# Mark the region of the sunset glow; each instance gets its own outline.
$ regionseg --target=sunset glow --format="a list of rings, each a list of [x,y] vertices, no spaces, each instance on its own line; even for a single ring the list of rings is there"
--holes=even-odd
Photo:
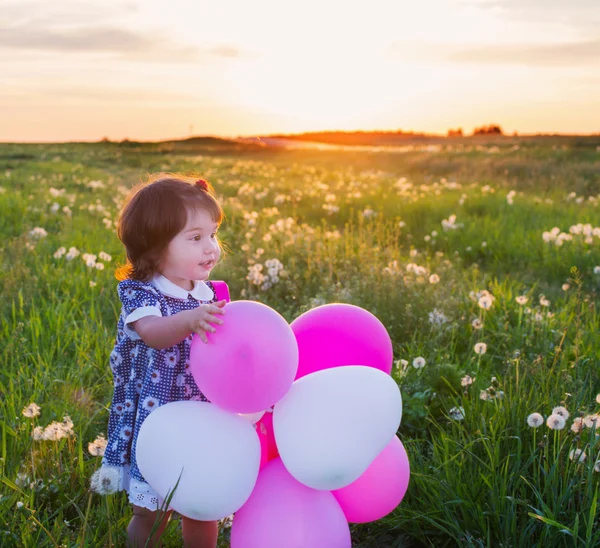
[[[201,135],[234,136],[323,130],[396,129],[444,133],[449,128],[461,127],[467,132],[486,123],[499,123],[506,132],[592,133],[600,131],[600,44],[597,31],[600,20],[600,4],[595,0],[579,0],[573,6],[559,0],[431,0],[419,3],[394,0],[351,3],[308,0],[297,4],[272,0],[204,2],[141,0],[80,1],[74,0],[1,2],[0,15],[0,141],[41,141],[119,139],[153,140]]]

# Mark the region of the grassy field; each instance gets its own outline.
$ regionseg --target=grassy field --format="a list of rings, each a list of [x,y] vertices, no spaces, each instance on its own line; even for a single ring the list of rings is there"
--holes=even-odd
[[[542,547],[600,545],[598,506],[600,458],[595,426],[600,407],[600,321],[598,313],[600,282],[600,138],[545,138],[541,139],[467,140],[402,152],[286,151],[200,140],[175,143],[119,143],[20,145],[0,144],[0,317],[0,416],[1,422],[0,545],[4,547],[40,546],[123,546],[131,510],[124,493],[103,498],[89,490],[89,478],[100,463],[93,441],[106,430],[113,383],[108,358],[113,345],[120,308],[113,271],[125,258],[114,229],[119,207],[131,186],[154,171],[194,172],[211,180],[221,198],[227,216],[220,233],[228,252],[212,277],[228,281],[233,298],[261,300],[290,319],[323,302],[348,302],[370,310],[386,325],[394,345],[394,376],[403,392],[404,412],[399,433],[410,456],[412,474],[407,496],[394,513],[380,521],[351,528],[355,547],[464,546]],[[270,259],[280,260],[284,269],[274,281],[259,267]],[[171,520],[164,546],[180,546],[178,520]],[[224,529],[220,546],[228,546],[228,531]]]

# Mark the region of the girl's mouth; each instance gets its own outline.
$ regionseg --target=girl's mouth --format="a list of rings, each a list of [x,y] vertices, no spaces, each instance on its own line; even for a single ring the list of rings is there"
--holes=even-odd
[[[199,265],[206,269],[209,269],[213,267],[214,265],[214,261],[212,260],[201,263],[199,263]]]

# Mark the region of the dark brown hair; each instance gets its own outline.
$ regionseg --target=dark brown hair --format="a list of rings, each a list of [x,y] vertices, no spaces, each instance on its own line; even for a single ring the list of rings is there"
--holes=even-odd
[[[186,226],[188,210],[198,208],[206,210],[215,222],[220,225],[224,217],[224,212],[215,197],[213,187],[204,179],[209,184],[195,184],[199,177],[167,173],[152,174],[148,181],[140,183],[133,188],[122,207],[117,225],[117,235],[125,246],[127,260],[126,264],[117,268],[115,275],[118,280],[133,279],[147,282],[159,270],[161,258],[169,243]]]

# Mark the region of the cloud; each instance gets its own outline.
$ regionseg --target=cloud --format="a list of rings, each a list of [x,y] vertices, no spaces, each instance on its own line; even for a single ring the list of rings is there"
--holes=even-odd
[[[447,54],[447,60],[460,62],[510,64],[517,65],[540,66],[588,65],[600,62],[600,40],[570,43],[536,44],[486,45],[481,47],[456,50]]]
[[[101,2],[74,0],[54,0],[50,2],[43,0],[20,0],[11,2],[3,2],[1,15],[3,23],[55,26],[63,26],[77,24],[81,25],[93,21],[96,25],[138,12],[138,7],[130,0],[112,0],[108,2]]]
[[[205,50],[190,46],[180,45],[153,33],[136,32],[126,29],[108,26],[100,27],[83,27],[67,30],[35,29],[23,24],[15,27],[0,29],[0,49],[69,53],[94,52],[119,53],[123,57],[135,60],[146,60],[156,62],[195,62],[204,60],[211,56],[231,58],[239,57],[243,54],[239,49],[229,46],[221,46]]]
[[[600,64],[600,40],[591,40],[578,42],[537,44],[507,44],[472,46],[474,45],[463,46],[456,44],[418,45],[395,42],[390,48],[389,53],[395,56],[402,54],[403,58],[440,62],[517,65],[536,66],[567,66]]]
[[[597,36],[600,23],[600,2],[596,0],[578,0],[571,2],[563,0],[463,0],[462,4],[485,10],[489,10],[504,15],[506,19],[528,21],[534,24],[545,22],[561,23],[575,28],[585,35]]]

